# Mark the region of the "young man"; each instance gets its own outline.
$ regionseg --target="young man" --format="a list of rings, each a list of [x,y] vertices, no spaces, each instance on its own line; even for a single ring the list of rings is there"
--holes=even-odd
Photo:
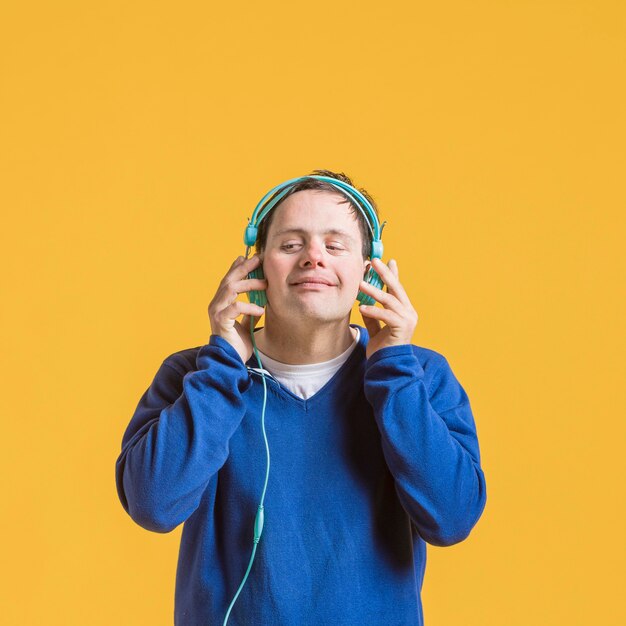
[[[253,258],[240,257],[231,265],[208,308],[212,334],[207,345],[178,352],[167,357],[141,400],[123,438],[116,469],[118,493],[125,509],[138,524],[151,531],[168,532],[184,522],[176,581],[176,625],[221,624],[230,609],[230,623],[291,626],[415,626],[424,624],[420,594],[425,570],[426,543],[448,547],[465,539],[480,517],[486,504],[486,487],[474,421],[468,397],[442,354],[410,343],[419,317],[400,281],[397,263],[368,259],[364,218],[339,190],[312,183],[286,196],[273,210]],[[360,308],[365,327],[350,323],[350,311],[360,289],[383,306]],[[265,522],[253,564],[249,567],[255,518],[263,490]],[[386,292],[362,281],[370,262],[386,284]],[[266,290],[267,307],[236,299],[250,290]],[[253,333],[264,371],[259,371],[249,329],[264,312],[266,325]],[[262,263],[265,279],[247,278]],[[267,466],[264,433],[271,449],[271,471]],[[352,183],[345,175],[318,170],[329,176]],[[249,577],[241,588],[247,566]]]

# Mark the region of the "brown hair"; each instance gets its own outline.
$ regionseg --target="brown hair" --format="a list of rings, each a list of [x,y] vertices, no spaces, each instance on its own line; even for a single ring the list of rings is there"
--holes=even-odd
[[[370,258],[371,248],[371,234],[368,222],[354,202],[335,187],[329,182],[312,178],[301,181],[293,186],[281,200],[259,224],[255,246],[256,254],[261,254],[265,248],[269,228],[276,210],[286,198],[296,192],[308,189],[327,191],[342,195],[343,199],[339,203],[349,203],[351,207],[351,212],[356,214],[362,241],[362,255],[364,259]],[[313,171],[310,175],[319,175],[337,179],[356,188],[352,181],[346,174],[333,172],[329,170],[318,169]],[[377,204],[364,188],[357,189],[369,202],[378,218]]]

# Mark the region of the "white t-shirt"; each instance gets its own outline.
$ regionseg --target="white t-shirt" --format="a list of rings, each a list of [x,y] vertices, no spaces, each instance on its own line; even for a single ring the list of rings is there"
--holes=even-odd
[[[280,384],[299,397],[307,399],[313,395],[327,383],[349,357],[359,341],[360,332],[358,327],[351,326],[356,332],[356,337],[347,350],[333,359],[320,363],[295,365],[287,364],[272,359],[259,350],[258,351],[261,362],[265,371],[270,373]],[[260,371],[258,367],[253,369]]]

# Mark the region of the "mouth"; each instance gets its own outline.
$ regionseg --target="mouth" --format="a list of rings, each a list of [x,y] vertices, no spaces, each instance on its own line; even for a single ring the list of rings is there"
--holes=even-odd
[[[314,285],[330,287],[335,286],[329,280],[319,277],[315,277],[306,277],[298,282],[291,283],[291,286],[300,286],[305,285],[309,286]]]
[[[290,286],[300,288],[317,288],[321,289],[334,287],[335,286],[328,283],[316,282],[310,282],[306,281],[308,282],[303,282],[295,283]]]

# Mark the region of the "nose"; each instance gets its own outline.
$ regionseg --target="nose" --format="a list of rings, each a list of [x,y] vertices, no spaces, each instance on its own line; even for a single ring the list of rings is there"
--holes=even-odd
[[[316,266],[319,264],[324,264],[324,252],[323,243],[312,240],[310,240],[308,244],[303,247],[303,252],[299,261],[299,265],[303,267],[307,267],[311,265]]]

